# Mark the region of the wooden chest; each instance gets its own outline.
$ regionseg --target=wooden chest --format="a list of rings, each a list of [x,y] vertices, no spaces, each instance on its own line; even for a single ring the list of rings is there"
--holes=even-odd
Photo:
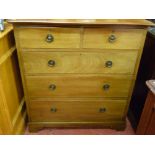
[[[105,127],[119,129],[124,129],[127,111],[129,102],[137,72],[145,39],[147,26],[154,25],[148,21],[142,20],[10,20],[14,25],[15,35],[18,52],[18,57],[20,62],[20,66],[26,98],[29,118],[29,129],[32,131],[44,127]]]

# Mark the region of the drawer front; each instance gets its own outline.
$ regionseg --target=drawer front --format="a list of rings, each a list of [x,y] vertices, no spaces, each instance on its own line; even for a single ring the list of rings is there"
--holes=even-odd
[[[95,28],[97,29],[90,28],[86,28],[85,30],[84,28],[84,32],[83,47],[86,48],[93,48],[110,49],[139,49],[142,43],[142,39],[144,34],[144,30],[138,29],[109,29]]]
[[[79,48],[80,46],[80,29],[76,28],[19,28],[18,33],[19,41],[21,49],[22,48]]]
[[[132,74],[134,71],[136,61],[138,52],[129,52],[127,51],[117,52],[107,51],[109,52],[105,52],[99,53],[101,52],[95,53],[91,52],[85,53],[87,52],[22,52],[24,65],[25,73],[55,73],[115,73],[120,74],[118,73]]]
[[[43,98],[46,97],[55,97],[53,96],[66,97],[127,97],[129,92],[130,85],[132,81],[131,77],[129,76],[103,76],[99,74],[97,75],[65,75],[61,76],[57,75],[47,76],[26,76],[26,80],[28,92],[30,97],[32,98],[39,97]]]
[[[70,121],[78,122],[84,121],[88,122],[110,120],[119,120],[123,118],[124,116],[124,111],[127,103],[126,100],[76,100],[73,101],[67,100],[62,101],[58,99],[59,100],[49,101],[30,101],[30,105],[29,103],[31,121],[65,121],[69,122]]]

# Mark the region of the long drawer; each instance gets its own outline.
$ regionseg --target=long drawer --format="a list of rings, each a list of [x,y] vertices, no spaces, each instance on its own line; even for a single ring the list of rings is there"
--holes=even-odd
[[[80,46],[80,29],[78,28],[67,28],[53,27],[51,28],[20,28],[18,29],[18,33],[19,43],[21,48],[79,48]]]
[[[65,100],[61,101],[63,100],[56,99],[58,100],[50,101],[45,101],[31,100],[29,105],[30,111],[30,117],[31,121],[51,121],[55,122],[59,121],[63,122],[64,121],[70,122],[68,121],[80,122],[84,121],[88,122],[110,120],[119,120],[123,118],[124,116],[124,112],[127,102],[126,100]]]
[[[44,52],[46,51],[38,52],[33,52],[29,51],[31,52],[22,52],[25,73],[77,73],[117,73],[117,74],[121,73],[128,74],[132,74],[134,71],[136,61],[138,53],[137,51],[132,52],[126,51],[112,52],[114,51],[100,52]]]
[[[142,29],[114,29],[96,28],[86,28],[84,29],[83,48],[93,48],[110,49],[139,49],[142,44],[143,37],[144,33],[144,30]]]
[[[92,75],[74,75],[76,74],[70,75],[64,74],[63,76],[52,74],[52,76],[26,76],[26,80],[27,88],[30,98],[40,97],[43,98],[49,97],[50,98],[55,96],[64,97],[62,96],[69,97],[128,97],[129,90],[132,80],[131,76],[126,76],[128,75],[122,76],[104,76],[100,74]]]

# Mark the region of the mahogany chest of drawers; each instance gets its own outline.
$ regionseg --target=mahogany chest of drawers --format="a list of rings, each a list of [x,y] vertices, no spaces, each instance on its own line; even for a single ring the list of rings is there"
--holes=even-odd
[[[145,39],[147,27],[153,23],[143,20],[10,20],[14,25],[15,37],[18,51],[18,55],[26,99],[29,118],[29,129],[32,131],[45,127],[105,127],[119,129],[124,129],[128,107],[133,88],[142,51]]]

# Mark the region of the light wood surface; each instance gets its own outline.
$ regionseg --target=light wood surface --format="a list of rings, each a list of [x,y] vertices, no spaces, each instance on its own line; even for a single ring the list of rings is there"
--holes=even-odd
[[[31,98],[40,97],[40,98],[47,97],[59,96],[60,97],[124,97],[128,98],[129,89],[133,79],[129,76],[113,76],[93,75],[79,75],[75,74],[77,75],[66,75],[58,76],[60,75],[44,76],[26,76],[27,87],[29,95]],[[50,84],[54,84],[57,88],[54,90],[49,89]],[[108,90],[104,90],[103,87],[107,84],[111,86]]]
[[[68,25],[96,25],[94,26],[101,25],[126,25],[133,26],[131,25],[137,26],[135,25],[144,26],[153,26],[155,25],[151,22],[143,19],[11,19],[7,21],[15,24],[19,23],[20,24],[24,23],[31,24],[50,24],[55,25],[53,24]]]
[[[41,28],[37,27],[33,28],[22,28],[20,27],[18,31],[19,42],[21,48],[85,48],[106,49],[139,49],[141,45],[142,37],[144,32],[143,29],[121,29],[115,28],[111,29],[99,28],[83,28],[85,29],[79,28],[59,28],[55,27],[51,28],[45,27],[47,28]],[[52,42],[47,42],[46,39],[49,34],[53,36],[53,38],[54,38]],[[110,42],[108,38],[112,35],[113,35],[117,38],[114,42]]]
[[[15,45],[14,47],[13,45],[6,53],[5,51],[5,55],[4,53],[0,58],[0,64],[2,64],[13,54],[16,49]]]
[[[119,120],[123,118],[124,116],[124,111],[126,103],[126,100],[87,100],[85,101],[81,100],[73,101],[67,100],[61,101],[60,102],[59,99],[52,101],[31,101],[30,104],[30,109],[31,121],[42,121],[46,122],[51,121],[55,122],[64,121],[68,122],[72,121],[73,122],[77,122],[86,121],[86,122],[110,120]],[[55,109],[56,107],[56,112],[53,112],[52,109]]]
[[[126,125],[126,122],[124,120],[120,120],[118,121],[114,120],[108,121],[110,120],[103,120],[105,121],[96,122],[98,121],[92,122],[86,122],[82,121],[78,122],[51,122],[53,121],[49,122],[30,122],[28,123],[29,127],[29,131],[32,132],[37,132],[37,131],[42,129],[43,128],[47,127],[48,128],[61,128],[65,129],[64,128],[68,129],[73,128],[71,129],[75,128],[77,129],[77,128],[81,129],[81,128],[85,129],[83,128],[89,129],[94,128],[99,129],[103,128],[106,129],[106,128],[110,129],[114,129],[120,131],[120,130],[124,130]]]
[[[6,98],[7,102],[7,106],[8,106],[11,118],[13,118],[14,114],[16,113],[16,109],[18,108],[20,101],[22,98],[22,91],[17,87],[18,81],[16,81],[17,74],[16,76],[15,73],[16,75],[16,70],[14,73],[15,63],[17,63],[13,61],[15,61],[14,58],[10,57],[12,58],[7,59],[7,61],[0,66],[1,70],[0,68],[1,79],[3,82],[3,89],[4,93],[8,96]]]
[[[136,62],[137,61],[138,51],[133,51],[135,52],[129,51],[116,51],[118,52],[113,51],[109,51],[103,52],[105,51],[99,52],[99,53],[95,51],[93,52],[84,52],[80,51],[76,52],[46,52],[47,51],[37,52],[37,49],[36,51],[22,52],[23,61],[25,73],[28,74],[33,74],[54,73],[106,73],[127,74],[133,74]],[[55,62],[54,66],[49,66],[48,64],[50,60],[54,61]],[[112,66],[110,67],[106,66],[107,61],[112,61]]]
[[[79,48],[80,46],[80,29],[74,28],[27,28],[19,28],[18,33],[18,35],[21,49],[22,48]],[[54,38],[55,39],[51,42],[47,42],[46,39],[49,34],[53,36]]]
[[[15,45],[14,39],[12,39],[13,35],[13,30],[12,32],[13,27],[11,26],[7,26],[5,30],[4,32],[3,30],[3,32],[0,32],[1,33],[0,44],[0,58],[5,55],[6,52]],[[6,33],[5,31],[7,31],[7,32]],[[8,35],[7,33],[8,32]]]
[[[25,109],[23,105],[25,101],[23,97],[23,93],[22,88],[19,71],[16,49],[14,42],[13,29],[12,25],[8,24],[5,24],[5,31],[0,34],[1,38],[0,39],[0,128],[1,132],[0,134],[21,134],[24,132],[25,128],[25,116],[22,115],[22,110],[24,113]],[[21,124],[18,123],[22,120],[23,120]]]
[[[145,20],[10,20],[14,25],[17,49],[19,61],[27,104],[30,132],[45,127],[106,127],[118,129],[124,129],[127,112],[141,56],[146,35],[147,26],[154,25],[150,22]],[[105,117],[99,117],[96,111],[99,105],[104,105],[110,108],[110,116],[105,114]],[[49,108],[53,105],[61,109],[56,115],[52,117]],[[54,36],[55,40],[47,44],[46,37],[49,33]],[[111,68],[106,68],[104,62],[111,59],[113,63]],[[55,62],[53,67],[48,66],[48,60],[54,60]],[[103,86],[108,83],[111,87],[107,90],[103,90]],[[111,34],[115,38],[113,43],[108,40]],[[56,85],[56,89],[52,90],[48,88],[52,84]],[[66,115],[72,115],[71,120],[66,120]],[[70,109],[71,107],[75,107],[73,111],[74,115]],[[105,103],[105,98],[109,102]],[[119,111],[119,115],[114,115]],[[80,116],[80,112],[83,114]]]
[[[114,29],[94,28],[86,28],[84,29],[83,40],[83,48],[93,48],[110,49],[139,49],[141,44],[143,33],[144,32],[143,29]],[[116,38],[114,42],[109,42],[109,40],[108,40],[111,35],[114,35]]]

